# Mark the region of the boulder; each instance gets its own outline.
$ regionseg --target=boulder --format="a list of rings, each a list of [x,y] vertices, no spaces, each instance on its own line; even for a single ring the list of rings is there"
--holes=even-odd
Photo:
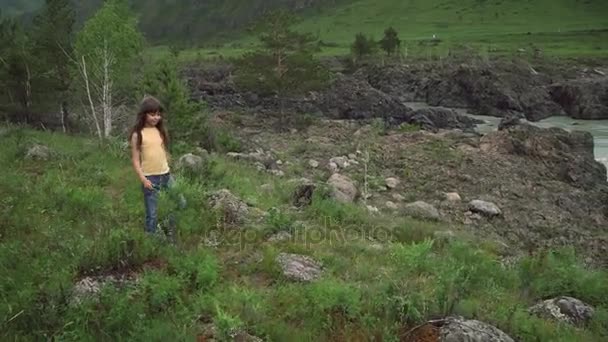
[[[459,194],[455,192],[445,193],[445,199],[449,202],[460,202],[461,200],[461,198]]]
[[[292,280],[304,282],[309,282],[318,279],[322,273],[322,265],[310,257],[301,255],[284,253],[280,253],[276,259],[282,270],[284,276]]]
[[[350,203],[354,202],[358,194],[358,190],[353,181],[347,176],[336,173],[334,173],[327,182],[331,190],[331,196],[336,200],[340,202],[346,203]]]
[[[44,145],[36,144],[32,146],[27,150],[25,158],[28,159],[33,160],[46,161],[50,159],[52,153],[49,147],[48,147]]]
[[[530,308],[529,312],[543,318],[556,320],[576,325],[581,325],[589,322],[592,318],[595,312],[594,308],[587,304],[575,298],[564,296],[562,296],[540,302]]]
[[[188,153],[179,158],[178,163],[178,168],[192,171],[196,171],[201,169],[203,165],[203,159],[201,156],[192,154],[193,153]]]
[[[514,342],[514,340],[501,330],[493,326],[483,322],[475,320],[468,320],[461,317],[449,317],[441,327],[439,341],[444,342]]]
[[[240,224],[245,221],[249,213],[249,209],[246,203],[226,189],[222,189],[209,195],[209,204],[211,208],[218,211],[222,216],[222,222],[229,224]]]
[[[570,81],[560,84],[555,85],[551,87],[551,95],[554,101],[561,105],[564,109],[568,116],[578,119],[608,119],[608,77],[598,77],[590,79],[585,79]]]
[[[469,207],[472,212],[481,214],[489,217],[498,216],[502,214],[501,209],[494,203],[481,200],[474,200],[469,203]]]
[[[385,179],[385,183],[388,189],[395,189],[400,183],[400,182],[397,178],[391,177]]]
[[[404,205],[404,212],[406,215],[421,219],[434,220],[440,220],[440,213],[435,207],[428,203],[421,201],[417,201],[415,202]]]

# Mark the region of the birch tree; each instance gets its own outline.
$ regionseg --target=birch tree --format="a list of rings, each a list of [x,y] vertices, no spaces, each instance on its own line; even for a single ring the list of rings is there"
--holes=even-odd
[[[87,109],[95,126],[98,137],[102,140],[109,137],[112,133],[114,114],[114,107],[118,101],[117,96],[128,93],[128,89],[133,87],[133,70],[136,60],[143,48],[144,38],[138,30],[136,17],[130,12],[127,2],[123,0],[107,0],[94,16],[86,22],[83,28],[76,37],[73,62],[75,63],[77,73],[82,81],[82,90],[83,96],[88,104]]]

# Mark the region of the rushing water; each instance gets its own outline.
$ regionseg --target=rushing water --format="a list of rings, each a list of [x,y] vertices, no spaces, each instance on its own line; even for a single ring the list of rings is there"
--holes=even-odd
[[[594,138],[594,154],[596,159],[608,167],[608,120],[579,120],[564,116],[555,116],[536,122],[531,122],[531,124],[544,128],[557,127],[570,131],[574,130],[578,130],[590,132]],[[496,130],[501,119],[495,117],[471,115],[467,114],[478,119],[485,121],[486,123],[478,125],[478,131],[484,133],[489,131]]]
[[[542,128],[557,127],[570,131],[575,130],[580,130],[590,132],[594,138],[594,155],[596,159],[604,164],[608,169],[608,120],[579,120],[564,116],[554,116],[538,122],[529,122],[532,124]],[[458,112],[478,119],[486,122],[478,125],[477,128],[480,133],[485,133],[491,131],[496,130],[501,119],[497,117],[473,115],[462,109],[457,109]],[[416,109],[428,107],[428,104],[417,102],[404,103],[411,108]]]

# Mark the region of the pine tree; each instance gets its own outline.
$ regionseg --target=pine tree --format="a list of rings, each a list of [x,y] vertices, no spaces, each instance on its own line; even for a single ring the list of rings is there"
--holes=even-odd
[[[388,27],[384,32],[384,36],[380,42],[381,47],[389,56],[393,54],[400,47],[401,41],[398,36],[397,31],[392,27]]]
[[[365,57],[373,54],[376,48],[376,43],[371,37],[369,38],[362,33],[357,33],[355,39],[351,46],[351,50],[357,60],[359,60]]]
[[[303,92],[321,88],[329,81],[329,72],[314,56],[313,51],[317,41],[312,35],[294,31],[290,28],[295,22],[295,17],[288,11],[275,11],[269,13],[256,28],[261,32],[259,38],[261,45],[256,51],[246,53],[237,62],[236,72],[238,85],[265,95],[275,94],[279,97],[280,113],[283,120],[284,113],[284,101],[286,96],[293,95]]]
[[[68,125],[68,108],[67,93],[70,87],[72,80],[69,64],[73,49],[74,28],[76,16],[72,1],[68,0],[47,0],[40,14],[34,17],[32,35],[32,53],[36,61],[35,68],[37,77],[35,85],[37,94],[44,96],[52,102],[59,101],[62,125],[65,132]]]

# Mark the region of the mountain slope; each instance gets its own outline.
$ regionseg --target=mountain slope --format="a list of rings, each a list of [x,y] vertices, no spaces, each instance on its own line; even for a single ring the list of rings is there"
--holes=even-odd
[[[498,0],[359,0],[332,10],[327,10],[318,15],[307,18],[299,27],[304,30],[315,32],[327,43],[347,47],[356,33],[361,32],[371,35],[377,39],[381,37],[386,26],[394,26],[404,40],[423,40],[435,37],[455,43],[471,43],[482,44],[489,48],[494,44],[503,47],[514,44],[520,47],[524,44],[533,43],[550,50],[557,45],[564,45],[571,50],[579,49],[577,44],[586,44],[585,48],[598,50],[608,48],[608,2],[601,0],[537,0],[533,1],[521,0],[504,1]]]
[[[279,7],[285,7],[297,10],[306,18],[300,28],[317,33],[326,41],[340,44],[350,41],[356,32],[362,31],[379,37],[386,26],[395,26],[403,37],[410,39],[429,38],[434,34],[441,38],[480,39],[502,35],[545,32],[560,33],[571,31],[608,29],[608,2],[603,0],[424,0],[332,0],[328,1],[312,0],[208,0],[204,1],[186,0],[177,3],[157,0],[131,0],[134,9],[140,16],[140,25],[150,40],[157,42],[174,42],[178,40],[200,43],[215,38],[220,38],[228,32],[241,29],[266,10]],[[43,0],[0,0],[0,7],[5,11],[19,12],[30,11],[42,5]],[[81,19],[90,16],[102,1],[98,0],[87,0],[76,2]]]

